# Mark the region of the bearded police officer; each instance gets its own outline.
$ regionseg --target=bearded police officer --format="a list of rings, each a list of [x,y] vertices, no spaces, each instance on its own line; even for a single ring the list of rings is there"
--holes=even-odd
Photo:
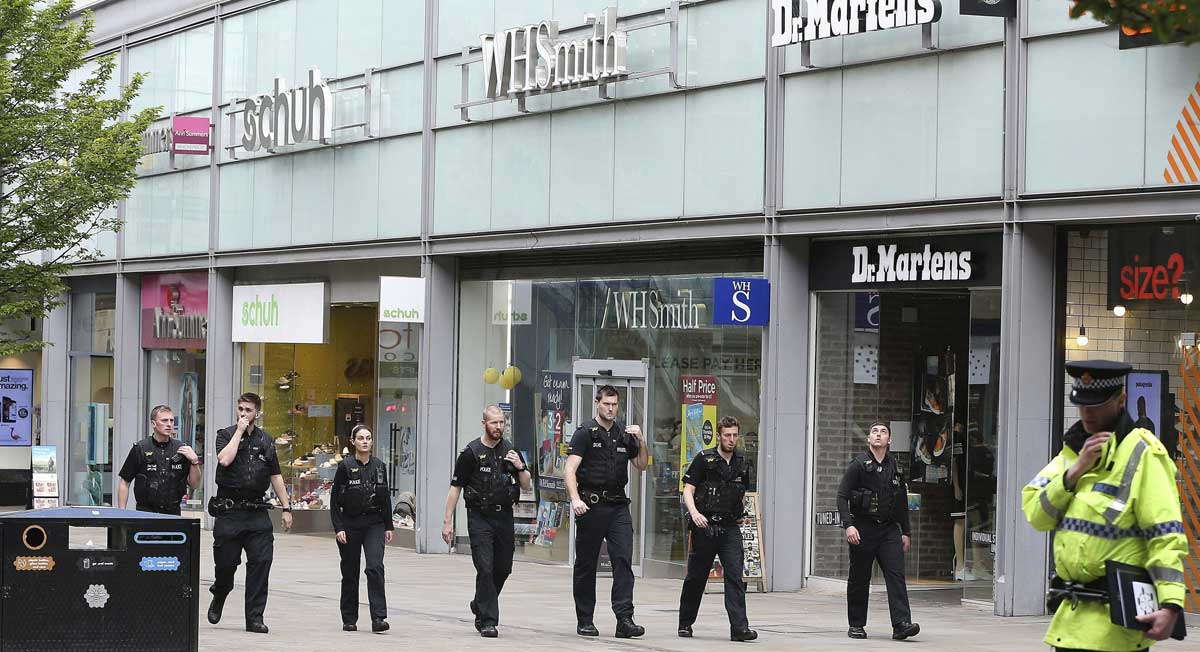
[[[735,417],[725,416],[718,423],[718,447],[702,450],[690,464],[684,476],[683,498],[692,522],[691,545],[680,601],[678,635],[690,639],[714,558],[719,555],[724,575],[724,598],[731,629],[731,641],[751,641],[757,639],[757,633],[749,628],[746,612],[746,585],[743,578],[744,554],[740,523],[744,515],[744,499],[749,471],[747,460],[736,451],[741,426]]]
[[[1188,553],[1188,542],[1183,529],[1175,465],[1163,444],[1150,431],[1135,426],[1126,411],[1125,382],[1131,366],[1124,363],[1099,360],[1068,362],[1065,367],[1072,381],[1070,401],[1078,407],[1080,418],[1064,435],[1062,451],[1023,489],[1023,511],[1033,527],[1040,531],[1053,531],[1055,574],[1051,584],[1051,610],[1055,613],[1044,641],[1059,650],[1131,651],[1148,649],[1153,643],[1171,636],[1183,607],[1186,591],[1182,560]],[[1153,582],[1159,609],[1136,617],[1148,630],[1133,629],[1112,624],[1107,593],[1106,559],[1143,568]]]
[[[338,466],[332,486],[330,513],[341,560],[341,584],[340,607],[344,631],[355,631],[359,610],[359,569],[362,556],[366,557],[366,573],[372,632],[378,633],[388,630],[383,558],[385,544],[391,542],[394,527],[391,516],[390,495],[386,466],[380,459],[371,455],[373,434],[365,424],[357,424],[351,431],[349,438],[355,450],[354,455],[345,457]]]
[[[136,508],[140,511],[177,515],[181,515],[181,502],[189,487],[193,489],[199,484],[201,461],[191,447],[172,437],[174,430],[174,414],[168,406],[158,405],[151,410],[150,417],[152,434],[134,444],[118,474],[120,478],[117,500],[118,507],[124,509],[127,504],[130,484],[132,484],[136,501]]]
[[[621,639],[644,635],[644,628],[634,623],[632,555],[633,526],[625,490],[628,480],[628,467],[631,460],[640,473],[647,468],[647,447],[642,444],[640,426],[628,425],[616,420],[619,405],[618,392],[610,384],[598,388],[595,398],[595,417],[577,429],[571,439],[565,473],[565,481],[575,517],[575,562],[573,572],[573,590],[577,619],[577,634],[584,636],[599,636],[593,621],[597,567],[601,544],[606,541],[613,574],[611,601],[617,620],[615,636]]]
[[[212,531],[215,579],[210,589],[213,595],[207,615],[210,623],[219,623],[226,597],[233,587],[233,578],[244,548],[246,555],[245,615],[247,631],[266,634],[269,630],[263,621],[268,592],[268,579],[273,556],[273,535],[264,495],[269,487],[273,489],[283,509],[282,524],[289,531],[292,525],[291,509],[272,438],[255,424],[262,407],[261,397],[253,393],[246,393],[239,397],[237,405],[238,423],[217,432],[216,444],[218,467],[215,474],[217,494],[209,503],[209,513],[216,518]]]
[[[849,549],[850,564],[847,590],[849,638],[866,639],[865,627],[868,608],[869,586],[874,564],[877,560],[884,576],[893,631],[892,639],[901,640],[917,635],[921,627],[912,622],[904,572],[904,555],[910,546],[910,526],[907,498],[907,487],[894,454],[890,453],[890,427],[885,423],[877,421],[870,425],[868,439],[869,450],[855,457],[845,471],[837,493],[837,502]]]
[[[446,501],[442,536],[447,545],[453,540],[453,516],[460,494],[464,494],[472,558],[476,571],[476,592],[469,606],[475,617],[475,627],[483,637],[493,638],[498,636],[498,597],[512,569],[515,546],[513,513],[512,508],[519,498],[521,489],[531,489],[531,475],[524,460],[503,437],[506,415],[494,404],[483,411],[483,435],[469,443],[458,456]]]

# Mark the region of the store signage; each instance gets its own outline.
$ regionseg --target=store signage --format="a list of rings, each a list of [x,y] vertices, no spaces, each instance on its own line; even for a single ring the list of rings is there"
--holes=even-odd
[[[383,277],[379,278],[379,322],[400,322],[423,323],[425,319],[426,308],[425,279],[409,277]]]
[[[328,286],[324,282],[306,283],[233,286],[232,341],[237,342],[278,343],[302,343],[317,344],[326,342],[328,333]]]
[[[981,235],[957,235],[923,238],[893,238],[868,241],[818,241],[813,244],[810,260],[810,287],[815,290],[831,290],[836,289],[863,290],[890,287],[980,287],[1001,285],[1002,241],[997,234]]]
[[[942,8],[939,0],[771,0],[772,29],[771,45],[776,47],[857,33],[878,31],[902,27],[931,24],[940,20]]]
[[[491,321],[493,325],[527,325],[532,324],[532,283],[525,281],[494,281],[491,288],[492,292],[492,308]]]
[[[1119,228],[1108,231],[1107,308],[1119,305],[1128,308],[1138,306],[1181,306],[1180,299],[1186,290],[1197,293],[1187,285],[1199,279],[1194,278],[1194,261],[1200,258],[1200,235],[1195,228],[1184,225],[1164,228],[1155,226]]]
[[[1016,0],[960,0],[959,15],[967,15],[1001,17],[1016,17]]]
[[[207,340],[207,325],[208,275],[204,271],[173,274],[150,274],[142,276],[141,305],[141,345],[147,349],[205,349]]]
[[[713,302],[713,325],[764,326],[768,324],[770,311],[770,285],[768,279],[758,278],[733,278],[719,277],[714,279]]]
[[[689,289],[676,290],[676,302],[667,301],[656,289],[642,290],[616,290],[606,288],[605,297],[600,328],[631,329],[699,329],[702,322],[701,314],[704,309],[704,305],[693,300],[693,291]]]
[[[627,74],[627,33],[617,28],[617,7],[607,7],[595,23],[592,36],[574,40],[559,40],[558,21],[550,20],[481,36],[485,91],[484,96],[491,99],[519,95],[533,91],[559,90],[590,82],[619,79]]]
[[[141,142],[144,154],[166,153],[196,155],[208,154],[209,150],[209,142],[211,131],[211,124],[208,117],[172,116],[170,124],[151,129],[143,133]]]
[[[0,446],[30,446],[32,442],[33,396],[33,371],[28,369],[0,369]]]
[[[240,110],[243,115],[243,134],[241,142],[245,150],[252,152],[261,149],[271,149],[290,144],[298,144],[310,141],[326,142],[332,135],[332,94],[318,69],[313,68],[308,71],[307,85],[288,90],[286,80],[281,77],[274,77],[273,91],[243,101]]]

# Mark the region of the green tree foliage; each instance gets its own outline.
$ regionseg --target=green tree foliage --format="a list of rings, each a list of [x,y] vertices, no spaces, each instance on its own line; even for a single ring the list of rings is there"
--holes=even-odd
[[[1200,42],[1200,1],[1184,2],[1180,0],[1076,0],[1071,9],[1071,17],[1078,18],[1087,13],[1105,24],[1123,27],[1130,34],[1135,34],[1147,29],[1163,43],[1177,40],[1189,44]]]
[[[113,57],[101,60],[72,93],[62,90],[71,73],[84,67],[94,23],[89,15],[71,19],[72,0],[44,3],[31,0],[0,0],[0,324],[16,319],[16,324],[43,317],[58,304],[66,286],[62,278],[71,265],[96,259],[99,252],[86,244],[101,231],[115,231],[121,225],[108,209],[128,196],[136,181],[135,168],[142,153],[141,135],[158,115],[157,107],[125,117],[143,79],[136,75],[117,98],[104,99],[105,89],[115,70]],[[23,329],[0,330],[0,355],[38,349],[45,344]]]

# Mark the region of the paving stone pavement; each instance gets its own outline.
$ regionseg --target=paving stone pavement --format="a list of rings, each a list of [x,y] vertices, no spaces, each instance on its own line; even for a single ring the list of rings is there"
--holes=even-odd
[[[744,649],[761,651],[894,649],[997,652],[1049,649],[1041,643],[1048,617],[1003,618],[957,601],[956,591],[912,591],[914,618],[923,627],[920,636],[907,642],[891,641],[885,596],[873,593],[866,642],[847,639],[844,595],[836,591],[809,589],[793,593],[748,594],[749,621],[761,636],[754,643],[735,643],[728,640],[728,626],[720,594],[706,594],[692,640],[676,637],[679,580],[638,579],[635,590],[636,620],[648,630],[642,639],[613,639],[614,621],[607,598],[610,581],[599,579],[596,624],[602,634],[598,640],[575,636],[570,568],[518,561],[501,597],[500,639],[481,639],[474,630],[468,603],[473,594],[474,570],[468,555],[419,555],[403,548],[389,547],[385,559],[390,631],[379,635],[370,633],[365,581],[361,581],[359,632],[342,633],[338,604],[340,580],[336,545],[331,537],[277,533],[266,621],[272,633],[261,635],[244,632],[243,603],[244,565],[240,568],[221,623],[213,627],[204,618],[213,577],[210,533],[204,530],[202,546],[200,650],[216,652],[352,649],[356,652],[387,651],[495,650],[688,651]],[[1164,643],[1153,648],[1162,652],[1200,651],[1200,628],[1194,628],[1189,641]]]

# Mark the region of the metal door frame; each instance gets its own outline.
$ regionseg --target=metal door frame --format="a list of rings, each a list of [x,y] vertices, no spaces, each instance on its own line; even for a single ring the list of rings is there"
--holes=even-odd
[[[574,357],[572,368],[572,408],[571,420],[564,426],[564,432],[572,432],[585,421],[594,417],[594,400],[592,396],[582,396],[579,391],[581,380],[603,381],[627,389],[625,404],[620,406],[619,416],[628,414],[630,390],[639,386],[643,391],[644,401],[641,427],[644,446],[649,445],[652,402],[649,378],[649,359],[645,358],[639,360],[583,359]],[[633,572],[636,577],[641,577],[643,570],[642,560],[645,556],[646,494],[647,485],[645,471],[631,475],[626,488],[627,494],[635,481],[638,485],[638,515],[635,539],[637,553],[632,561]],[[571,531],[569,550],[569,564],[573,567],[575,560],[575,517],[573,509],[570,513]]]

